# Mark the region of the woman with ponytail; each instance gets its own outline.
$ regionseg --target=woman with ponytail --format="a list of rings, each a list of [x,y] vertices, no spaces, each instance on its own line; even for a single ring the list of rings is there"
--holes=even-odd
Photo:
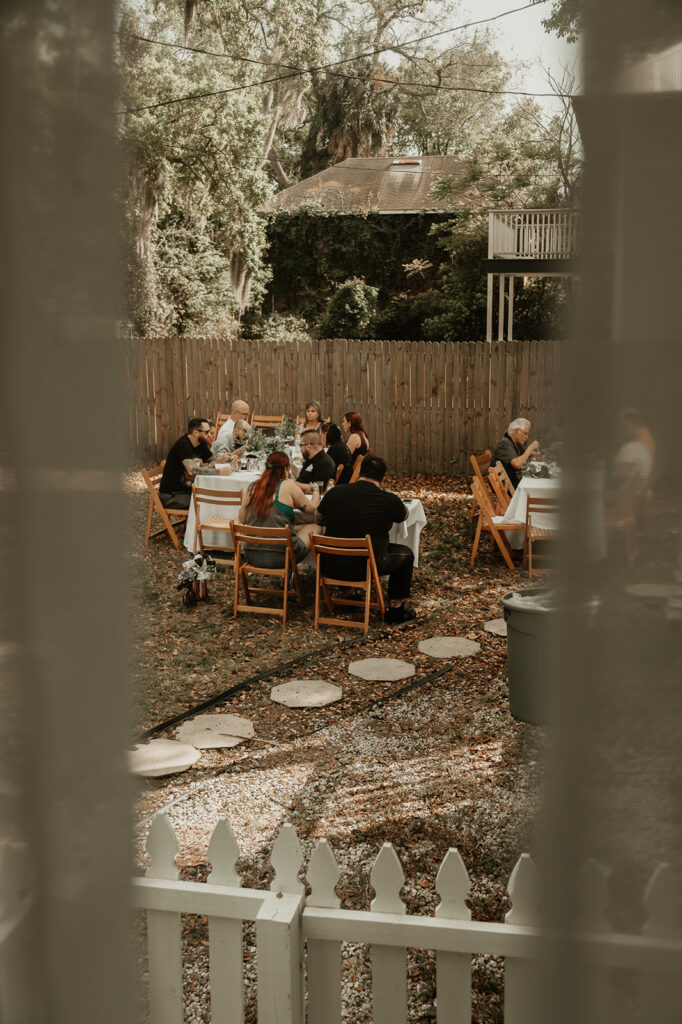
[[[239,522],[252,526],[278,528],[290,525],[292,533],[292,544],[296,562],[300,562],[310,550],[310,535],[322,531],[316,524],[294,525],[294,510],[297,508],[313,514],[319,503],[319,493],[314,492],[309,500],[299,486],[290,476],[289,458],[279,451],[269,454],[262,477],[245,490],[239,515]],[[283,568],[285,555],[281,547],[260,545],[245,548],[246,556],[252,564],[267,568]]]

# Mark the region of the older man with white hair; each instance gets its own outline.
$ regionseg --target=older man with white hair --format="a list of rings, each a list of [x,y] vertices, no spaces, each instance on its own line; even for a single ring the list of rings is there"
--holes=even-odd
[[[520,471],[535,452],[539,451],[539,442],[535,440],[529,443],[530,421],[524,418],[517,418],[510,423],[504,435],[496,444],[492,453],[492,465],[495,465],[498,461],[502,463],[514,487],[518,486],[520,478]]]

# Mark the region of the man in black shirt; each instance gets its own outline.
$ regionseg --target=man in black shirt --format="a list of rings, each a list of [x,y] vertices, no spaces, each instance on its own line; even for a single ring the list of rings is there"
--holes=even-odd
[[[405,601],[409,597],[414,558],[411,549],[403,545],[389,543],[389,532],[393,524],[401,522],[409,515],[399,496],[384,490],[381,485],[387,468],[383,459],[374,455],[367,455],[362,462],[362,474],[356,483],[336,486],[326,493],[318,508],[316,519],[325,526],[328,534],[335,537],[362,537],[370,535],[379,574],[389,576],[388,596],[389,604],[385,617],[387,623],[396,625],[416,618],[414,610],[406,606]],[[366,568],[360,559],[355,567],[352,559],[325,555],[324,570],[342,579],[362,579]]]
[[[186,463],[199,459],[203,464],[212,461],[212,454],[208,442],[210,426],[205,418],[194,418],[189,421],[187,433],[176,441],[168,454],[159,487],[159,496],[163,505],[168,508],[188,509],[191,501],[192,474]]]
[[[301,451],[304,458],[303,465],[296,480],[304,493],[310,493],[313,483],[319,483],[322,492],[330,479],[334,479],[336,472],[336,466],[333,460],[324,450],[320,433],[315,430],[307,430],[301,434]]]
[[[520,471],[532,455],[539,450],[539,443],[535,441],[528,443],[530,423],[527,419],[517,418],[509,424],[507,431],[494,447],[491,460],[493,467],[499,460],[503,465],[515,489],[520,481]]]

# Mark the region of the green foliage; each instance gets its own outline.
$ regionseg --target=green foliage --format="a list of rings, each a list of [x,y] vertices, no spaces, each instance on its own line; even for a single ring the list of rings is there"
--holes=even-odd
[[[274,294],[278,305],[299,310],[299,316],[285,313],[257,320],[246,317],[244,323],[255,337],[310,336],[363,336],[355,312],[344,313],[344,327],[328,314],[334,302],[342,304],[347,291],[338,284],[357,275],[376,292],[376,310],[367,329],[376,338],[414,340],[427,339],[452,341],[484,338],[488,284],[480,266],[487,255],[487,216],[463,212],[449,216],[324,216],[309,209],[290,214],[278,214],[270,228]],[[566,303],[564,284],[556,279],[531,281],[525,289],[518,280],[515,301],[515,335],[522,339],[562,337]],[[421,253],[408,262],[409,255]]]
[[[269,274],[261,259],[265,245],[265,222],[259,212],[270,193],[264,168],[273,107],[284,102],[284,85],[278,94],[273,86],[267,98],[258,90],[234,91],[248,80],[250,64],[147,43],[140,36],[229,53],[257,56],[263,44],[263,33],[278,35],[280,50],[290,44],[304,61],[317,55],[314,47],[309,53],[301,22],[313,12],[313,3],[281,3],[266,16],[259,7],[230,0],[212,0],[199,6],[171,0],[138,4],[131,1],[122,10],[120,60],[121,73],[121,106],[132,112],[121,119],[121,141],[128,165],[124,193],[130,305],[129,314],[139,333],[218,330],[246,305],[259,302]],[[178,99],[183,101],[145,110],[146,105]],[[276,28],[282,17],[287,18],[287,30]]]
[[[428,50],[418,58],[401,61],[396,77],[406,85],[400,87],[401,103],[400,114],[395,127],[391,150],[397,154],[411,153],[435,155],[470,155],[476,150],[482,137],[487,135],[500,119],[504,105],[504,96],[491,94],[487,90],[503,89],[510,76],[496,51],[492,49],[486,37],[482,36],[471,40],[461,41],[441,52]],[[487,91],[457,91],[462,84]]]
[[[352,278],[342,284],[329,301],[326,313],[320,325],[321,336],[331,338],[366,338],[371,336],[377,310],[378,289],[369,285],[361,278]]]
[[[303,318],[290,314],[274,314],[268,317],[248,317],[243,321],[242,326],[247,334],[254,338],[259,340],[289,342],[309,340],[311,336],[308,324]]]
[[[568,326],[567,322],[570,285],[562,278],[529,278],[524,284],[522,279],[516,278],[514,304],[514,334],[517,339],[528,340],[553,340],[566,337]]]
[[[264,304],[266,309],[271,303],[280,312],[294,312],[312,324],[319,323],[330,297],[342,282],[355,276],[361,276],[379,291],[379,303],[382,308],[389,302],[391,296],[406,290],[407,279],[403,265],[419,258],[433,263],[441,261],[437,241],[429,235],[430,227],[445,220],[447,215],[422,214],[393,216],[375,214],[321,215],[317,206],[307,206],[292,213],[282,212],[273,217],[268,227],[269,250],[268,260],[273,270],[273,280]],[[421,291],[428,278],[418,277],[409,281],[411,292]]]
[[[495,130],[481,138],[477,147],[465,161],[466,172],[457,180],[441,180],[434,191],[441,197],[449,194],[458,199],[473,188],[492,209],[496,206],[539,208],[571,205],[576,201],[582,168],[582,153],[577,126],[570,101],[564,103],[560,112],[547,116],[534,100],[524,99],[510,109]],[[570,91],[573,80],[569,74],[561,83],[552,83],[563,91]]]
[[[393,134],[400,103],[395,87],[377,79],[390,79],[389,69],[365,59],[353,62],[353,78],[345,78],[334,75],[314,76],[309,100],[311,111],[308,133],[303,150],[300,173],[303,178],[309,176],[348,157],[381,155]]]

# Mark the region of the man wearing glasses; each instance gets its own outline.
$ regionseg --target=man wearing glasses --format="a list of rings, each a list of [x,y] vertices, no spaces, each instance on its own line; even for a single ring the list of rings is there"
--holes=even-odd
[[[159,496],[162,503],[166,508],[189,509],[192,492],[192,478],[198,470],[205,472],[221,472],[215,463],[226,461],[227,456],[222,456],[216,459],[212,454],[208,443],[210,424],[205,418],[194,418],[189,420],[187,433],[175,442],[168,454],[159,487]]]
[[[511,422],[502,438],[496,444],[492,454],[491,465],[495,465],[498,461],[502,463],[514,487],[518,487],[522,470],[529,458],[539,450],[539,442],[535,440],[529,443],[530,421],[520,417]]]
[[[301,434],[300,445],[304,461],[296,480],[304,493],[311,493],[313,484],[318,483],[320,487],[320,492],[323,493],[328,481],[334,478],[336,473],[336,466],[333,460],[324,450],[322,439],[319,432],[315,430],[306,430]]]

